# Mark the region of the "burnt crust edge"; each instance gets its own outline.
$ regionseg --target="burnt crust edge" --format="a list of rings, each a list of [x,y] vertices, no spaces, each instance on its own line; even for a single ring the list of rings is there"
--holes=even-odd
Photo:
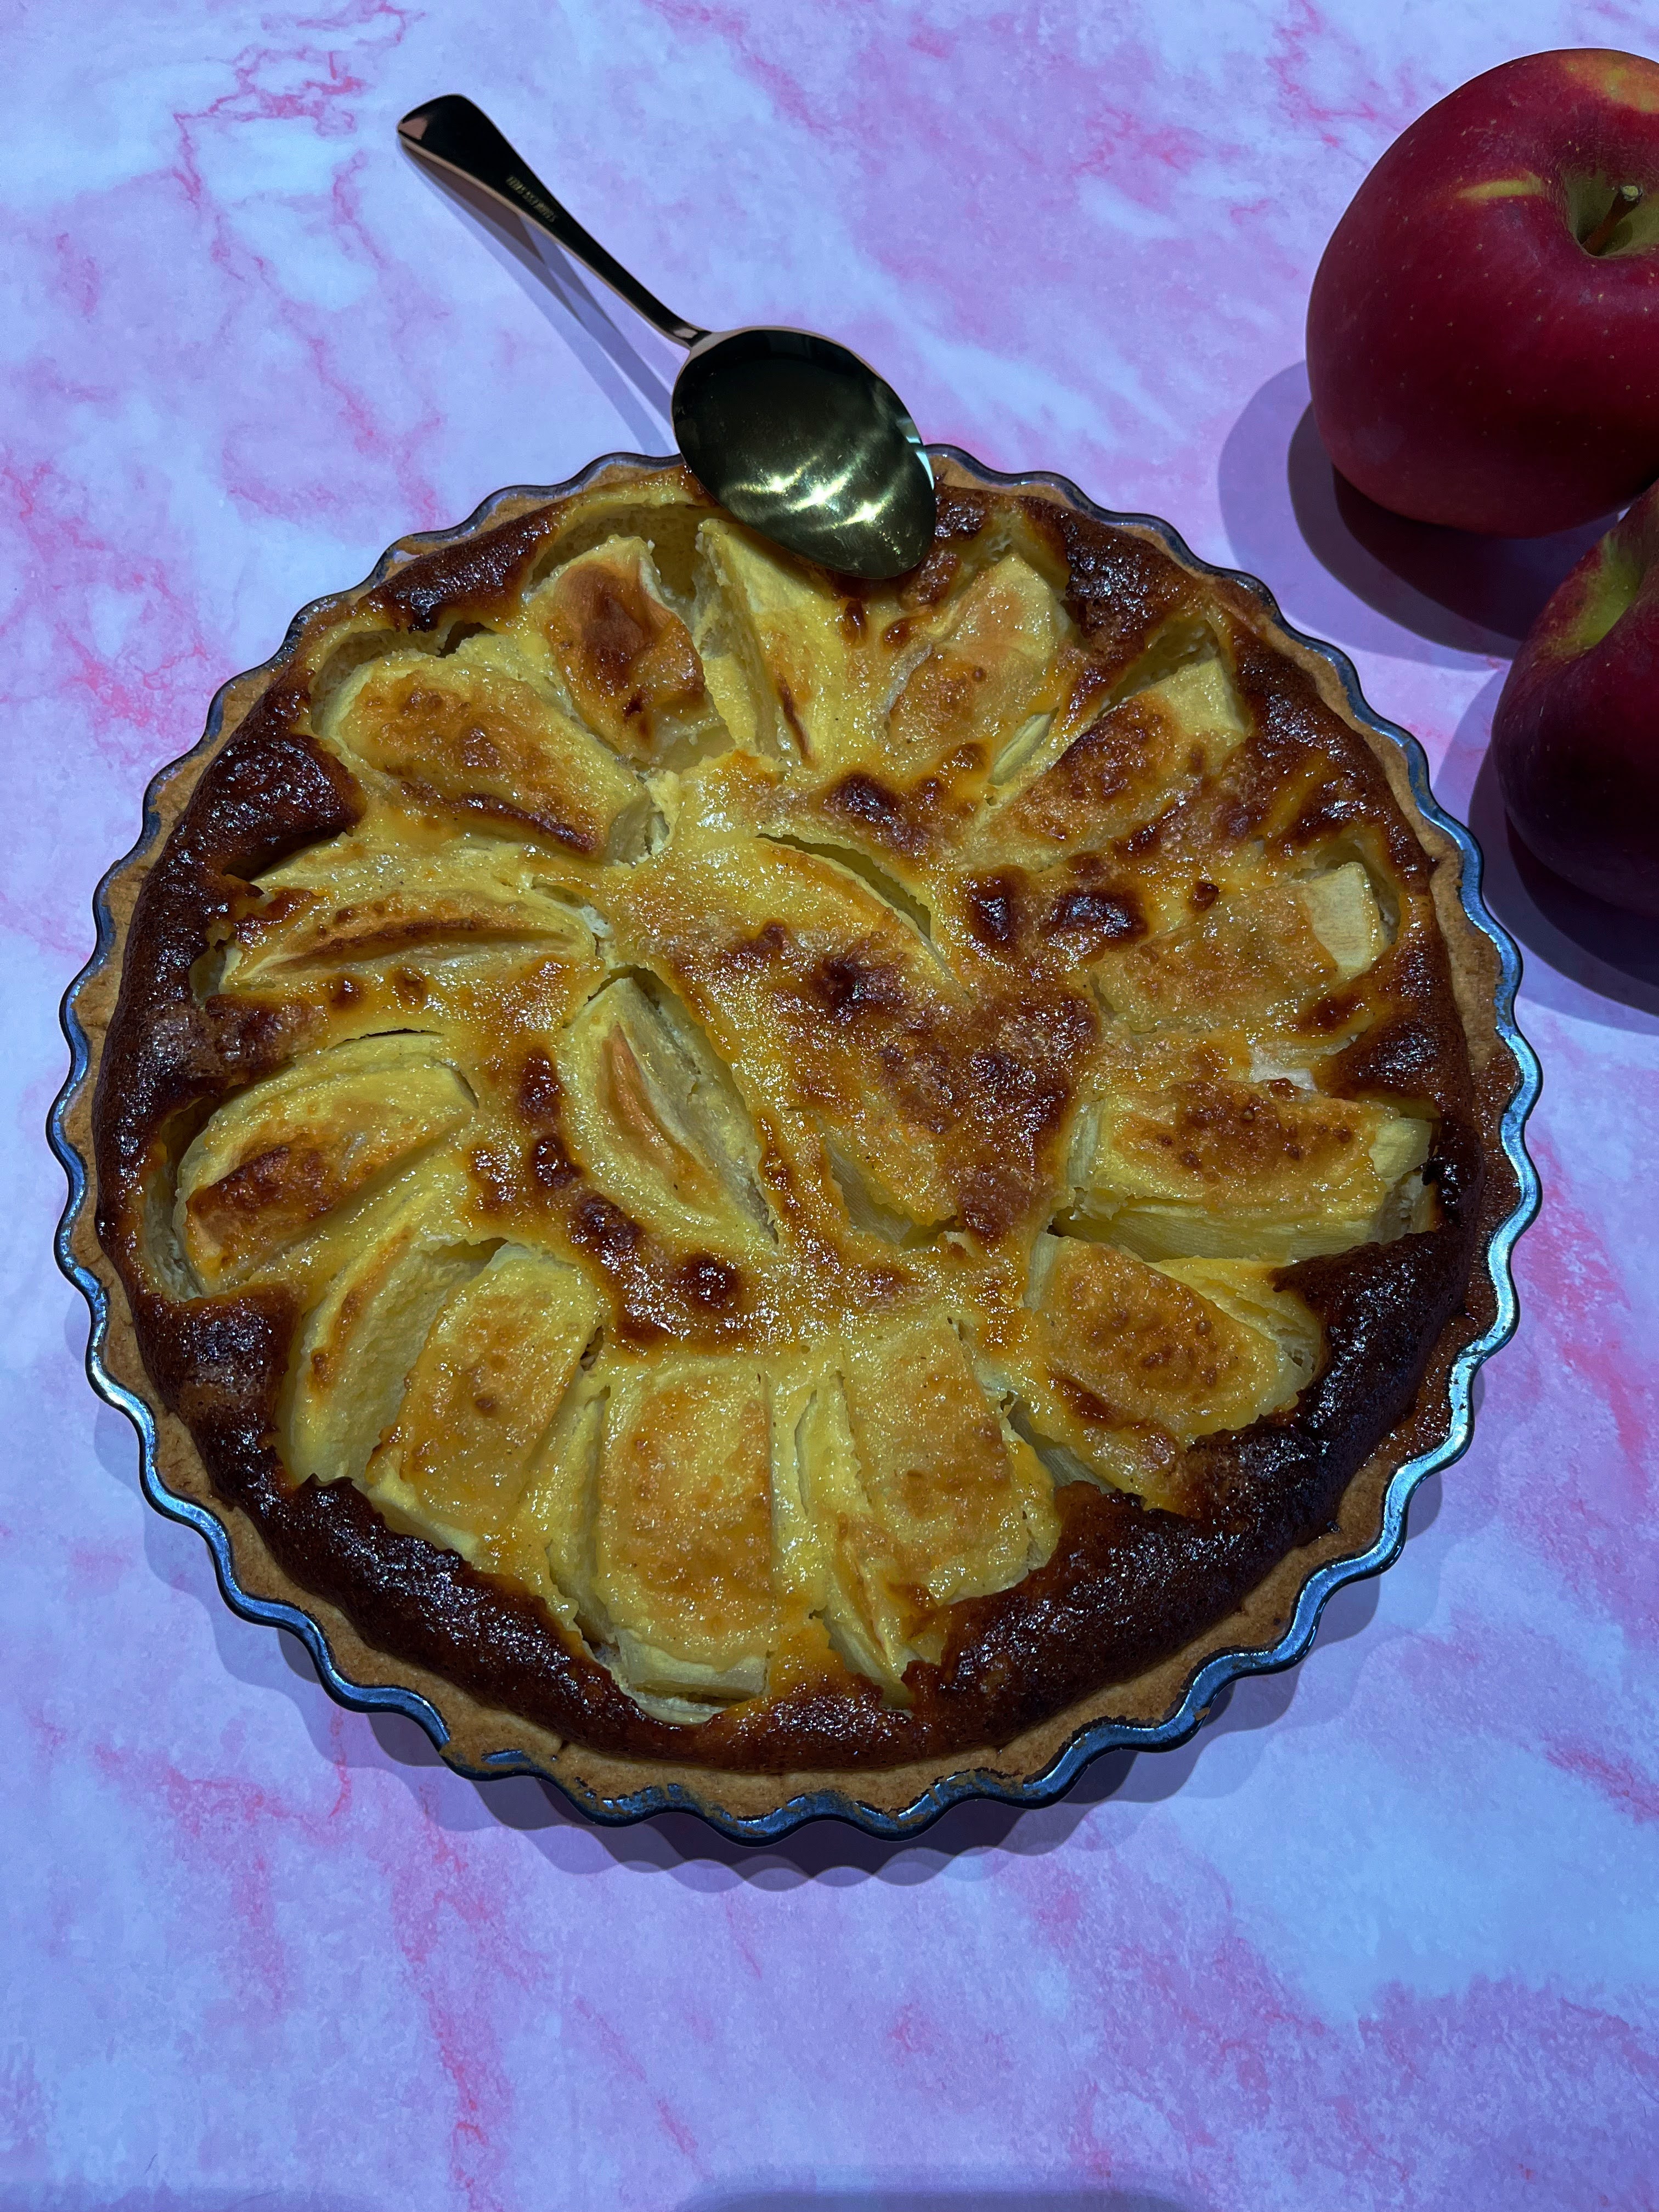
[[[1479,1266],[1500,1231],[1511,1243],[1529,1211],[1531,1175],[1518,1134],[1535,1082],[1531,1058],[1507,1016],[1516,962],[1469,907],[1474,847],[1419,804],[1405,734],[1376,724],[1340,659],[1287,629],[1262,587],[1195,561],[1167,528],[1152,519],[1106,515],[1058,480],[1000,479],[961,457],[941,453],[944,481],[1039,497],[1151,543],[1194,576],[1240,595],[1248,621],[1309,676],[1322,702],[1364,741],[1432,862],[1431,885],[1475,1079],[1470,1138],[1493,1170],[1478,1208],[1467,1207],[1437,1273],[1443,1316],[1414,1399],[1363,1466],[1346,1475],[1340,1438],[1326,1438],[1268,1544],[1281,1551],[1288,1517],[1299,1540],[1258,1581],[1247,1563],[1235,1573],[1242,1601],[1224,1619],[1121,1681],[1017,1734],[1000,1752],[963,1750],[884,1767],[795,1766],[747,1774],[589,1751],[468,1695],[416,1666],[387,1662],[328,1600],[301,1593],[331,1650],[324,1677],[349,1703],[414,1701],[446,1735],[445,1755],[465,1771],[541,1771],[599,1817],[638,1818],[665,1803],[690,1804],[734,1833],[771,1832],[827,1810],[915,1827],[960,1794],[1054,1795],[1108,1739],[1083,1742],[1103,1725],[1138,1740],[1180,1741],[1201,1717],[1193,1691],[1232,1645],[1233,1672],[1297,1656],[1334,1580],[1327,1577],[1295,1651],[1285,1650],[1321,1569],[1376,1570],[1379,1546],[1397,1547],[1405,1495],[1389,1504],[1395,1476],[1427,1451],[1443,1462],[1467,1442],[1468,1349],[1492,1350],[1513,1322],[1513,1297],[1498,1265]],[[91,1133],[87,1066],[112,1012],[136,884],[208,765],[236,734],[312,622],[327,623],[431,544],[404,540],[359,591],[319,603],[297,621],[277,661],[226,687],[203,745],[155,781],[146,838],[100,889],[100,951],[66,1001],[66,1024],[81,1059],[53,1117],[53,1138],[67,1168]],[[91,1347],[118,1403],[151,1405],[157,1471],[151,1499],[168,1510],[161,1470],[227,1531],[220,1567],[228,1595],[283,1609],[293,1590],[247,1514],[222,1503],[183,1425],[153,1400],[126,1302],[105,1298],[107,1322]],[[629,458],[597,466],[557,491],[500,495],[452,538],[462,538],[603,481],[664,466]],[[89,1232],[91,1209],[71,1201],[59,1255],[88,1295],[115,1289],[113,1269]],[[1244,1499],[1240,1526],[1217,1537],[1235,1559],[1255,1552],[1243,1531],[1253,1517]],[[353,1685],[389,1671],[403,1679],[381,1693]],[[411,628],[428,611],[406,591]],[[1064,1608],[1066,1592],[1042,1591],[1044,1606]],[[1099,1499],[1107,1518],[1121,1510],[1118,1500]],[[1421,1248],[1452,1232],[1407,1241]]]

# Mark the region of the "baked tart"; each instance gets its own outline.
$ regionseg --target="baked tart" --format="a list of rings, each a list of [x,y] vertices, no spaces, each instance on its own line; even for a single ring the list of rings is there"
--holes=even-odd
[[[311,609],[270,666],[229,687],[208,740],[159,786],[153,834],[107,890],[113,945],[77,998],[94,1066],[64,1124],[94,1163],[73,1253],[111,1291],[106,1372],[150,1416],[166,1492],[211,1511],[239,1598],[315,1622],[331,1680],[421,1709],[465,1770],[532,1767],[603,1814],[689,1802],[744,1833],[826,1807],[910,1820],[966,1785],[1013,1795],[1085,1748],[1191,1727],[1214,1659],[1275,1663],[1314,1584],[1399,1537],[1399,1472],[1464,1440],[1468,1369],[1507,1325],[1491,1246],[1519,1226],[1516,1117],[1529,1097],[1496,938],[1463,904],[1460,846],[1413,794],[1405,749],[1366,721],[1334,661],[1287,633],[1257,586],[1204,569],[1153,525],[1105,519],[1057,485],[1007,486],[941,457],[938,536],[923,565],[890,585],[856,585],[783,555],[717,510],[679,467],[613,463],[562,496],[508,495],[436,548],[398,548],[368,586]]]

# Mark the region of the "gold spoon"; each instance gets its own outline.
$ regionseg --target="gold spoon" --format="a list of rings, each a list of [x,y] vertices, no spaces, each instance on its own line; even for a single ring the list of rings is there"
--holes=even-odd
[[[538,226],[670,339],[690,349],[672,392],[672,419],[682,455],[708,492],[733,515],[791,551],[843,574],[871,580],[888,579],[915,567],[933,541],[937,503],[931,465],[913,420],[891,387],[859,356],[830,338],[801,331],[755,325],[713,334],[674,316],[555,200],[488,118],[469,99],[452,94],[417,106],[398,124],[398,136],[410,153],[459,176]]]

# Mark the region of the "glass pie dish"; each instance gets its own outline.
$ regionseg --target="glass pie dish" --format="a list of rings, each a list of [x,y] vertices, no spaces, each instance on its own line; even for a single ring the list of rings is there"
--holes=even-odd
[[[71,1183],[58,1256],[92,1304],[91,1379],[138,1426],[150,1502],[204,1534],[228,1603],[299,1634],[342,1703],[408,1713],[463,1773],[538,1773],[601,1821],[684,1808],[750,1841],[828,1815],[902,1837],[964,1796],[1048,1802],[1102,1751],[1183,1741],[1230,1680],[1299,1657],[1333,1589],[1392,1560],[1414,1485],[1468,1445],[1473,1372],[1515,1326],[1510,1250],[1537,1203],[1521,1132],[1539,1077],[1512,1018],[1518,956],[1480,901],[1477,848],[1432,801],[1420,747],[1370,713],[1346,660],[1286,628],[1261,585],[1197,562],[1164,523],[1105,514],[1055,477],[1001,477],[940,448],[941,526],[933,556],[894,587],[860,587],[781,560],[719,514],[674,465],[611,456],[564,486],[501,492],[456,531],[399,541],[362,586],[303,610],[275,659],[221,690],[201,744],[151,785],[141,842],[99,887],[99,949],[64,1000],[74,1065],[51,1127]]]

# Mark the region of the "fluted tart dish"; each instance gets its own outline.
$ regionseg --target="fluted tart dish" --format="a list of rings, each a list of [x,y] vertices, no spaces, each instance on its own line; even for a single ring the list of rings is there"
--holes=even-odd
[[[106,1303],[110,1384],[148,1419],[159,1486],[212,1519],[238,1599],[309,1624],[337,1687],[418,1711],[469,1771],[531,1767],[603,1815],[690,1803],[741,1834],[828,1808],[911,1824],[968,1786],[1018,1796],[1104,1741],[1167,1740],[1220,1654],[1276,1664],[1311,1586],[1387,1546],[1401,1477],[1464,1440],[1468,1371],[1512,1318],[1498,1261],[1528,1202],[1518,1132],[1531,1066],[1507,1019],[1505,950],[1474,902],[1465,852],[1333,659],[1287,632],[1258,588],[1205,569],[1153,526],[1103,517],[1057,483],[1007,484],[945,459],[931,556],[895,585],[854,585],[779,553],[714,508],[678,466],[613,463],[559,495],[507,495],[441,544],[397,548],[368,585],[308,610],[273,664],[228,688],[204,744],[159,783],[147,840],[106,887],[111,941],[75,1001],[88,1059],[61,1125],[91,1177],[68,1250]]]

